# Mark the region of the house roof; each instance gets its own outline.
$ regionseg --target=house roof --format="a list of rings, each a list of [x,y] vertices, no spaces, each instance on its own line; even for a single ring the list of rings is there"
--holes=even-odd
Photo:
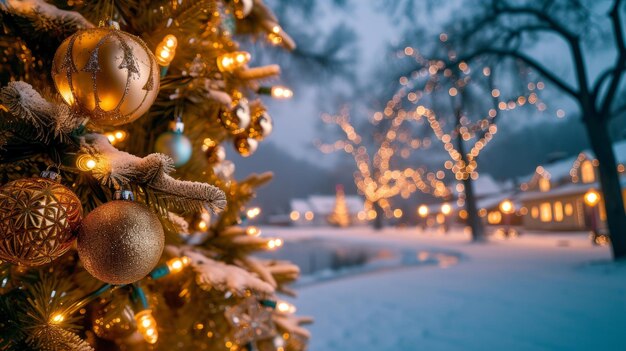
[[[564,185],[553,189],[547,192],[534,191],[521,193],[519,197],[519,201],[527,201],[556,198],[555,197],[579,194],[583,194],[588,190],[592,188],[599,189],[600,185],[596,181],[591,183],[573,183]],[[626,178],[620,178],[620,182],[622,189],[626,189]]]
[[[577,155],[548,164],[541,165],[550,175],[550,181],[557,181],[570,177],[570,171],[574,163],[580,154],[585,154],[587,158],[592,159],[596,158],[591,150],[585,149]],[[617,163],[624,164],[626,163],[626,139],[613,144],[613,148],[616,158]],[[530,182],[536,173],[536,171],[520,178],[524,182]]]
[[[476,197],[483,197],[495,194],[502,193],[503,187],[495,181],[491,175],[487,174],[481,174],[477,179],[473,181],[473,183]]]
[[[307,211],[311,211],[319,215],[329,214],[334,210],[336,198],[336,195],[312,195],[305,199],[292,199],[290,202],[292,211],[297,211],[302,213]],[[346,205],[350,213],[356,213],[364,209],[364,201],[360,196],[354,195],[346,195],[345,198]]]

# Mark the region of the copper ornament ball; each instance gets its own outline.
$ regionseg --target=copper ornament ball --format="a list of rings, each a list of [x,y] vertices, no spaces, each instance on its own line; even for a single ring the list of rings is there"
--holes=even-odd
[[[69,250],[75,238],[82,216],[82,206],[80,201],[72,191],[55,180],[44,178],[27,178],[10,182],[0,188],[0,259],[26,266],[40,266],[51,262]]]
[[[56,88],[66,102],[77,112],[89,117],[94,124],[101,126],[117,126],[134,121],[146,112],[155,100],[159,89],[159,69],[155,58],[151,51],[141,39],[117,29],[100,27],[82,30],[77,32],[62,42],[55,54],[52,67],[52,75]]]
[[[79,256],[86,270],[97,279],[112,284],[127,284],[135,282],[145,277],[158,263],[164,248],[164,232],[161,224],[156,215],[144,205],[135,202],[123,200],[114,200],[106,203],[98,207],[87,215],[84,219],[78,235],[77,247]]]

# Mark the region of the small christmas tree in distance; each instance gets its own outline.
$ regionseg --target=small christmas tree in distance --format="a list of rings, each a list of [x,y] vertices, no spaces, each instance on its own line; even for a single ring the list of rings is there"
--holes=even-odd
[[[340,227],[348,227],[351,223],[350,214],[346,203],[344,190],[342,185],[336,185],[336,199],[334,209],[332,213],[328,217],[328,222],[333,225]]]

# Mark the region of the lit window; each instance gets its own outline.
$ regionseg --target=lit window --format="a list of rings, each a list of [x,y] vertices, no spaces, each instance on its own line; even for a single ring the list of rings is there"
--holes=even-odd
[[[552,219],[552,207],[550,203],[546,202],[547,203],[542,203],[540,206],[540,220],[543,222],[550,222]]]
[[[571,203],[566,203],[564,207],[564,211],[566,216],[571,216],[573,213],[573,207]]]
[[[541,192],[546,192],[550,190],[550,182],[549,178],[542,176],[539,180],[539,188]]]
[[[539,214],[539,212],[538,207],[535,206],[531,208],[531,214],[532,218],[538,218]]]
[[[585,183],[591,183],[595,181],[595,171],[592,162],[589,160],[584,160],[581,166],[581,174],[582,182]]]
[[[559,201],[558,201],[554,203],[554,217],[555,221],[559,222],[563,221],[563,206],[561,202]]]

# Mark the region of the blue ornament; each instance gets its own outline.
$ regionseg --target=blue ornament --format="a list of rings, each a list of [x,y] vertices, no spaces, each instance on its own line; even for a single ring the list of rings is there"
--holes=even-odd
[[[190,160],[192,153],[192,146],[190,140],[180,132],[176,131],[167,131],[158,137],[155,144],[155,152],[166,154],[172,158],[176,167],[186,164]]]

